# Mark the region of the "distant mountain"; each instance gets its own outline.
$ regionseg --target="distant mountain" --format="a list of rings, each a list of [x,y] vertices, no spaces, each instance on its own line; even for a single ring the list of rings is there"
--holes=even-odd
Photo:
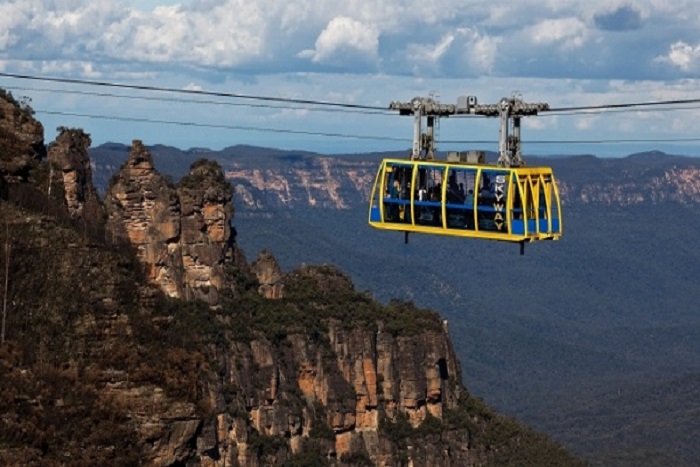
[[[177,179],[186,174],[190,163],[199,158],[215,159],[224,169],[227,177],[235,186],[239,207],[254,209],[296,208],[301,207],[350,208],[366,204],[380,159],[391,157],[405,157],[405,152],[336,155],[328,156],[310,152],[281,150],[248,146],[233,146],[218,151],[203,149],[180,150],[172,147],[159,145],[149,147],[158,169]],[[563,204],[568,205],[579,204],[634,205],[669,201],[686,205],[700,204],[700,158],[671,155],[655,151],[614,159],[597,158],[593,156],[531,157],[526,160],[529,166],[547,165],[552,167],[559,183]],[[126,158],[128,146],[111,143],[90,149],[96,183],[102,192],[110,176]]]

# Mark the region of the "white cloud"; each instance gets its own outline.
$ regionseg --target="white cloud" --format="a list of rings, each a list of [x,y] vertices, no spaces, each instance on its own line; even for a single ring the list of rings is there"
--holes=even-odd
[[[414,75],[439,75],[445,71],[451,75],[459,74],[472,76],[491,72],[496,62],[499,50],[500,38],[488,36],[470,28],[458,28],[445,33],[436,43],[422,44],[408,44],[406,51],[406,59],[412,63]]]
[[[415,74],[421,74],[422,70],[426,69],[433,69],[439,71],[437,66],[455,40],[455,35],[452,33],[448,33],[441,38],[437,44],[410,44],[407,48],[407,57],[414,65],[413,69]]]
[[[588,130],[593,129],[595,124],[599,121],[599,117],[595,115],[590,115],[588,116],[583,116],[575,118],[575,128],[578,130]]]
[[[540,45],[557,45],[566,50],[578,48],[584,45],[588,36],[588,29],[585,23],[581,20],[577,18],[560,18],[556,19],[549,19],[542,21],[527,29],[527,31],[533,43]]]
[[[303,51],[298,55],[302,58],[309,58],[315,63],[321,63],[341,60],[346,52],[358,52],[366,56],[368,60],[373,60],[377,56],[379,40],[378,33],[374,27],[348,17],[340,16],[332,19],[318,37],[315,44],[315,49]]]
[[[668,63],[677,68],[685,72],[692,71],[700,69],[700,44],[693,46],[682,41],[677,41],[671,45],[668,54],[662,57],[658,57],[657,61]]]
[[[470,55],[469,61],[473,68],[480,72],[491,72],[493,69],[497,58],[498,48],[502,40],[499,38],[477,35],[472,43],[472,52]]]

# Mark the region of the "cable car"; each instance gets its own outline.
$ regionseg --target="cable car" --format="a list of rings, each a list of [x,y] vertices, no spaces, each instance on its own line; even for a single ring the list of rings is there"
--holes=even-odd
[[[413,152],[409,159],[384,159],[379,167],[370,196],[369,224],[375,228],[406,232],[406,241],[410,232],[494,240],[520,243],[522,255],[525,243],[540,240],[558,240],[562,234],[561,204],[559,191],[551,167],[525,167],[520,150],[520,116],[531,115],[544,108],[547,104],[524,104],[520,99],[503,99],[497,106],[477,106],[475,98],[469,98],[466,105],[450,106],[436,103],[430,99],[416,99],[408,104],[392,103],[391,108],[414,113],[418,116],[415,127]],[[498,163],[486,164],[484,151],[448,152],[445,162],[434,159],[434,129],[436,117],[462,112],[491,115],[495,112],[502,117],[501,138]],[[428,133],[420,133],[420,117],[428,115]],[[508,119],[514,122],[512,136],[508,136]]]

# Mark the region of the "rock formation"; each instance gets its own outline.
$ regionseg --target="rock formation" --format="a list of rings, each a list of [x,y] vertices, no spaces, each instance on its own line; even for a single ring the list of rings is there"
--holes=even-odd
[[[105,197],[105,204],[108,217],[108,230],[117,240],[121,239],[134,246],[146,269],[148,280],[157,285],[170,297],[190,299],[203,299],[214,306],[219,302],[218,294],[225,286],[224,265],[235,260],[232,250],[231,220],[233,215],[231,189],[217,163],[202,161],[194,163],[189,174],[182,179],[177,187],[167,182],[155,169],[151,155],[142,143],[136,139],[127,161],[116,175]]]
[[[231,185],[225,180],[222,170],[216,162],[201,160],[192,164],[189,174],[182,178],[177,186],[177,195],[180,201],[181,217],[180,224],[181,234],[179,240],[184,274],[185,298],[202,298],[212,304],[218,303],[217,293],[225,287],[224,264],[233,260],[232,251],[233,241],[231,229],[233,214]]]
[[[260,285],[258,291],[264,297],[270,299],[277,299],[282,298],[284,285],[282,271],[273,255],[264,249],[259,255],[257,259],[251,266],[251,270],[256,276]]]
[[[88,153],[88,149],[91,143],[91,137],[80,129],[59,128],[60,133],[54,142],[49,145],[48,153],[51,175],[59,178],[62,186],[67,209],[71,218],[83,218],[86,210],[90,212],[89,217],[99,216],[100,206],[99,197],[92,181],[91,162]]]
[[[157,284],[169,297],[184,297],[184,289],[182,261],[180,247],[180,204],[174,188],[167,183],[154,167],[152,157],[141,141],[134,140],[129,158],[116,175],[105,197],[105,206],[107,214],[107,228],[114,241],[127,243],[134,246],[140,260],[144,264],[148,281]]]
[[[0,177],[4,178],[6,182],[25,181],[31,179],[31,171],[46,154],[46,150],[44,146],[44,130],[42,124],[34,118],[31,107],[21,104],[14,99],[10,93],[0,89]]]

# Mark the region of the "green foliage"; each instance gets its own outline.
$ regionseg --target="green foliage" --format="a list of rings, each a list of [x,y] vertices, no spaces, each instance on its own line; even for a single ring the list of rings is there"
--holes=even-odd
[[[255,430],[251,430],[248,436],[248,446],[253,455],[259,459],[263,459],[268,456],[275,456],[282,452],[286,452],[288,446],[285,438],[278,436],[270,436],[264,435]]]
[[[445,432],[445,427],[442,421],[428,412],[425,418],[418,427],[415,428],[415,434],[419,437],[423,438],[433,436],[439,436],[444,430]]]
[[[362,450],[363,451],[357,451],[350,453],[344,453],[340,458],[341,463],[348,466],[353,467],[372,467],[374,464],[366,451]]]
[[[317,419],[313,425],[309,433],[309,437],[313,439],[318,439],[335,440],[335,433],[333,430],[324,419]]]
[[[27,96],[23,96],[19,99],[15,98],[10,91],[0,88],[0,98],[3,98],[15,106],[18,112],[23,119],[27,119],[35,114],[33,109],[30,104],[32,99]]]
[[[138,437],[126,416],[115,407],[99,399],[97,392],[88,385],[78,383],[78,376],[75,372],[60,370],[47,366],[37,366],[29,371],[18,366],[20,359],[19,350],[6,347],[0,349],[0,411],[3,415],[0,425],[0,462],[4,465],[16,465],[19,457],[27,465],[61,465],[68,463],[75,465],[138,465],[140,460]]]
[[[481,400],[470,395],[465,395],[460,400],[458,406],[445,412],[444,425],[446,429],[455,430],[468,430],[472,445],[484,447],[488,455],[488,466],[505,466],[516,465],[525,467],[552,466],[584,466],[585,463],[575,458],[560,445],[543,434],[537,433],[522,425],[513,418],[500,415],[496,413]]]
[[[410,336],[420,334],[426,331],[441,331],[441,319],[435,312],[419,309],[409,302],[394,301],[385,306],[380,304],[367,294],[344,288],[338,288],[330,290],[324,288],[312,277],[300,275],[292,275],[285,284],[286,301],[293,303],[317,319],[335,319],[344,327],[348,329],[360,328],[376,331],[379,322],[384,322],[384,330],[395,336]]]
[[[379,423],[379,431],[382,436],[389,440],[392,444],[396,445],[399,451],[405,452],[407,445],[407,440],[414,435],[414,430],[410,423],[406,414],[400,411],[392,422],[384,416],[381,417]]]
[[[229,181],[225,177],[222,168],[216,161],[205,159],[199,159],[191,164],[189,173],[180,179],[178,186],[193,190],[201,190],[208,186],[214,185],[221,189],[226,193],[231,193],[232,187]]]
[[[318,446],[313,445],[309,446],[307,445],[299,452],[293,455],[287,460],[283,464],[284,467],[326,467],[330,465],[328,461],[321,451]]]
[[[159,328],[165,343],[170,347],[178,347],[192,351],[201,348],[201,343],[225,343],[224,330],[216,314],[210,310],[209,305],[201,301],[184,301],[163,296],[159,296],[158,300],[153,312],[153,318],[161,317],[165,319],[159,321]]]

